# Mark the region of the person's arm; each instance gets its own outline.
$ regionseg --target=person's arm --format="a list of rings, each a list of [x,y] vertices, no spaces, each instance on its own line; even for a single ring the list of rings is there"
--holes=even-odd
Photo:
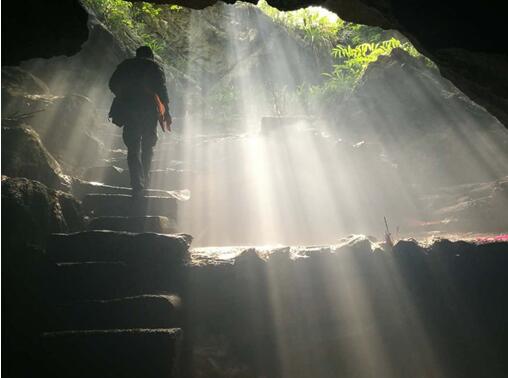
[[[123,82],[124,82],[123,78],[124,74],[124,66],[121,62],[117,67],[111,77],[109,83],[109,87],[112,92],[117,96],[122,92]]]
[[[168,124],[172,124],[172,119],[169,110],[169,98],[166,83],[166,79],[165,75],[164,70],[159,64],[158,66],[157,73],[156,88],[156,92],[159,97],[164,105],[165,105],[166,113],[165,117]]]

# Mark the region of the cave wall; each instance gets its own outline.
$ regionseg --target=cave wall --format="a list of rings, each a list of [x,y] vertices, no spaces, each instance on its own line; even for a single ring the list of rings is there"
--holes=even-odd
[[[87,24],[88,14],[77,0],[49,0],[45,1],[29,0],[27,1],[5,1],[2,5],[2,65],[16,65],[24,60],[37,57],[46,58],[59,55],[72,55],[78,52],[83,44],[88,38],[88,29]]]
[[[409,2],[401,0],[328,0],[324,1],[300,0],[270,0],[269,4],[284,11],[312,5],[322,5],[348,21],[399,30],[421,51],[437,64],[443,76],[449,79],[468,96],[499,119],[504,125],[508,125],[508,53],[504,39],[504,14],[501,0],[468,4],[460,1],[418,0]],[[9,2],[3,6],[3,21],[2,50],[3,56],[2,65],[15,65],[24,60],[37,57],[49,57],[57,55],[71,55],[77,53],[88,36],[86,13],[77,0],[51,1],[24,0],[16,2]],[[215,0],[147,0],[153,3],[170,3],[195,8],[203,8],[216,2]]]

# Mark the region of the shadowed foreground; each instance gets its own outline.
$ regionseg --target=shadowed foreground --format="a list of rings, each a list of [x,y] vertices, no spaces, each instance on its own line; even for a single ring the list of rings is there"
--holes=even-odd
[[[8,350],[9,371],[45,371],[52,376],[81,377],[101,376],[144,377],[180,376],[197,377],[496,377],[507,376],[508,365],[503,357],[508,329],[508,310],[504,296],[508,288],[504,268],[508,262],[507,243],[474,244],[442,240],[424,248],[412,241],[401,241],[392,249],[384,250],[377,244],[362,236],[351,236],[332,246],[272,248],[253,248],[235,247],[189,249],[189,236],[111,231],[86,231],[72,234],[55,234],[49,239],[46,251],[31,263],[34,273],[30,286],[38,291],[29,295],[15,296],[23,287],[8,287],[6,320],[13,325],[9,336],[26,335],[9,343],[26,352],[20,356],[18,350]],[[21,319],[33,320],[28,328],[17,332],[15,326],[20,323],[19,308],[26,308]],[[23,303],[28,297],[37,305],[31,309]]]

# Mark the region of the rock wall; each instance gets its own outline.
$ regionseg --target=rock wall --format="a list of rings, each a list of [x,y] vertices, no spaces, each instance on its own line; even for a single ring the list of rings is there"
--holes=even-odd
[[[193,348],[188,365],[196,376],[247,377],[404,377],[417,376],[456,377],[483,375],[502,376],[508,371],[508,367],[498,352],[503,350],[508,308],[501,299],[503,289],[506,285],[500,265],[507,261],[506,242],[480,245],[461,242],[439,241],[425,248],[411,241],[401,241],[392,249],[383,249],[363,236],[342,239],[336,246],[281,248],[213,248],[193,251],[193,265],[189,267],[183,304],[186,309],[187,337]]]

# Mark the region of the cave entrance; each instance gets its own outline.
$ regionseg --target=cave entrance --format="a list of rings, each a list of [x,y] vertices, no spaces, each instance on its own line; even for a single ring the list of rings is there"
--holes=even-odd
[[[256,5],[244,3],[229,5],[220,2],[200,11],[175,6],[125,2],[121,0],[82,0],[93,16],[90,20],[91,38],[76,57],[25,63],[25,67],[47,80],[52,91],[58,94],[74,92],[88,96],[97,106],[99,119],[105,120],[111,99],[106,83],[116,64],[141,44],[150,45],[165,68],[175,121],[173,134],[160,136],[153,179],[156,189],[190,190],[192,199],[180,208],[181,230],[195,236],[195,245],[329,243],[342,235],[357,233],[384,235],[386,217],[392,234],[418,236],[460,232],[495,232],[507,226],[503,215],[508,208],[506,189],[508,134],[501,124],[442,77],[434,64],[422,55],[399,32],[348,23],[320,7],[282,13],[262,1]],[[95,131],[108,152],[103,160],[114,166],[125,164],[117,150],[122,147],[119,131],[110,124]],[[496,210],[486,220],[476,209],[480,199]]]

